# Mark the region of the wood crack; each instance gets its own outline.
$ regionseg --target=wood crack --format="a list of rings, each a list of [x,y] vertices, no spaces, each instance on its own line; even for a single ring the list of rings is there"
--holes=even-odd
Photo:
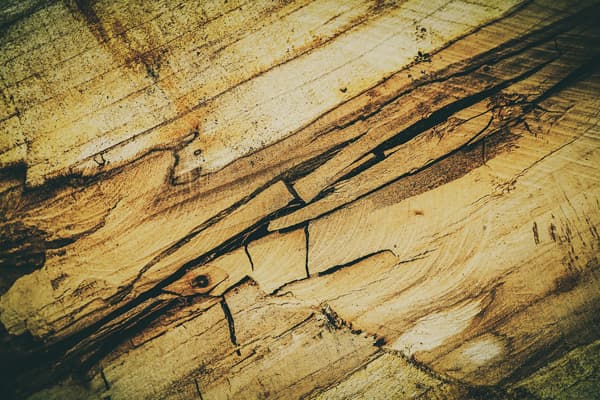
[[[228,324],[230,338],[231,342],[236,349],[237,356],[242,356],[237,341],[235,330],[235,325],[233,317],[224,297],[220,303],[222,309]]]
[[[297,0],[279,4],[231,0],[215,4],[108,2],[43,3],[19,8],[39,10],[1,27],[0,54],[5,92],[0,98],[0,160],[0,247],[0,356],[5,361],[0,380],[0,397],[113,398],[278,398],[341,399],[385,397],[471,399],[587,397],[595,355],[579,353],[597,348],[599,181],[598,83],[600,50],[595,19],[598,0],[566,5],[514,0],[489,5],[460,0],[388,2],[358,0],[351,4]],[[568,363],[575,363],[582,378],[569,377]],[[0,5],[0,21],[11,10]],[[547,382],[561,382],[559,391]]]

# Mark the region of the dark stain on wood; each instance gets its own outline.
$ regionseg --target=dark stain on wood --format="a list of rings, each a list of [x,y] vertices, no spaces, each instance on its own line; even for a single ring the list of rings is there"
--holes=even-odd
[[[100,19],[93,7],[95,0],[73,0],[78,10],[90,28],[92,32],[100,43],[105,43],[109,41],[108,35],[102,24]]]
[[[537,223],[535,222],[534,221],[532,229],[533,233],[534,241],[537,246],[540,242],[539,236]]]
[[[575,273],[567,273],[567,274],[559,277],[555,282],[555,286],[554,293],[562,293],[567,292],[573,289],[577,286],[580,281],[580,276]]]
[[[47,235],[45,232],[33,226],[28,226],[21,222],[13,222],[0,226],[0,294],[6,292],[18,278],[33,271],[42,267],[45,264],[47,243],[45,239]]]

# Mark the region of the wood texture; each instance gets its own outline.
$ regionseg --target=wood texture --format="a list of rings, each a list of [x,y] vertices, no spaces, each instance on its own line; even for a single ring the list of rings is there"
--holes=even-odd
[[[182,399],[269,398],[354,399],[598,398],[600,167],[600,46],[599,9],[597,1],[360,1],[140,1],[8,1],[0,7],[0,344],[3,398]]]

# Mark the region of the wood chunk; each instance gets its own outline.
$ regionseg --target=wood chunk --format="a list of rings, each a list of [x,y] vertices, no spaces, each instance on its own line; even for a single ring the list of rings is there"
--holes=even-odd
[[[316,304],[326,300],[342,297],[347,295],[355,290],[360,290],[361,287],[367,286],[380,276],[385,275],[392,269],[398,265],[400,261],[391,251],[382,251],[364,257],[351,263],[340,265],[325,269],[326,264],[322,265],[316,264],[317,265],[310,264],[309,269],[311,273],[315,278],[309,281],[299,282],[286,287],[297,298],[310,301]],[[335,307],[338,312],[343,314],[343,310]],[[327,297],[323,297],[325,292]]]
[[[250,275],[266,293],[272,293],[287,283],[301,279],[307,278],[306,262],[307,258],[306,253],[307,238],[303,229],[299,229],[286,233],[277,233],[271,234],[257,241],[252,242],[248,244],[248,252],[253,264],[253,270]]]
[[[210,270],[215,270],[224,272],[227,277],[223,280],[212,280],[219,283],[209,291],[211,296],[220,296],[227,290],[241,281],[252,273],[252,265],[244,249],[238,248],[208,263],[206,267]],[[201,275],[203,268],[201,267],[192,271],[195,276]]]

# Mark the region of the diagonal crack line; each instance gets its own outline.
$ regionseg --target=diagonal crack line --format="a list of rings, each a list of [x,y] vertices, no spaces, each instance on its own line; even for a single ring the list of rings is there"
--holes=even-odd
[[[600,60],[600,55],[597,54],[589,60],[572,71],[568,75],[556,82],[553,86],[546,90],[538,96],[531,100],[525,101],[515,101],[508,105],[523,105],[523,112],[513,118],[504,121],[503,125],[486,136],[490,136],[500,130],[507,126],[513,126],[521,122],[526,122],[524,118],[537,108],[544,109],[538,105],[570,85],[586,78],[600,68],[599,62]],[[467,145],[470,145],[478,141],[479,137],[485,130],[484,129],[468,141]]]
[[[223,298],[220,303],[221,307],[223,311],[228,324],[230,339],[232,343],[236,348],[236,352],[239,357],[241,354],[237,340],[235,330],[235,325],[232,313],[224,297]]]
[[[397,93],[385,101],[381,103],[379,107],[366,114],[361,115],[354,119],[334,128],[342,129],[352,125],[359,121],[367,119],[376,114],[388,105],[395,102],[401,97],[407,95],[420,88],[435,83],[442,83],[456,77],[460,77],[468,75],[487,64],[495,64],[511,57],[516,56],[548,41],[581,23],[586,22],[590,19],[589,14],[595,7],[589,7],[566,17],[549,26],[543,27],[516,38],[510,40],[473,58],[453,64],[439,71],[432,78],[417,83],[410,87]],[[434,54],[443,50],[449,46],[438,49]],[[467,36],[481,30],[479,28]],[[397,73],[406,70],[404,68]],[[452,41],[449,45],[456,43]],[[492,21],[491,24],[498,21]]]
[[[561,56],[557,54],[543,61],[515,77],[499,82],[495,85],[487,89],[472,94],[446,105],[431,113],[429,117],[416,122],[393,137],[376,146],[373,151],[383,151],[387,149],[407,142],[417,136],[424,131],[447,120],[451,116],[458,112],[492,96],[515,83],[525,80],[546,66],[557,60]],[[408,132],[408,135],[400,135],[404,132]]]
[[[110,389],[110,385],[107,379],[103,369],[104,368],[100,367],[100,374],[105,387],[105,390],[109,390]]]
[[[273,336],[274,339],[278,339],[282,337],[296,329],[304,325],[311,320],[312,320],[315,315],[312,311],[307,317],[280,333],[275,336]]]
[[[491,96],[499,92],[514,83],[526,79],[557,59],[560,56],[556,55],[515,77],[501,82],[494,86],[461,99],[445,106],[433,112],[428,118],[420,120],[393,137],[376,146],[375,151],[381,151],[407,142],[420,134],[424,131],[433,127],[440,123],[444,122],[449,117],[459,111]],[[461,146],[440,157],[427,165],[405,174],[398,176],[383,184],[379,185],[351,200],[351,203],[358,201],[382,188],[390,185],[408,176],[413,175],[441,161],[446,159],[463,150],[465,146]],[[320,214],[301,223],[309,223],[314,220],[330,214],[348,205],[348,202],[327,210]],[[325,197],[335,189],[333,185],[341,181],[338,179],[316,196],[313,201],[317,201]],[[364,171],[358,169],[355,173],[356,175]],[[409,135],[399,135],[403,132],[409,132]],[[346,177],[347,180],[352,177]]]
[[[244,251],[247,257],[251,267],[251,271],[253,271],[255,270],[255,266],[252,258],[248,248],[248,243],[247,243],[243,245]]]
[[[346,268],[351,267],[363,261],[379,254],[387,253],[388,252],[395,256],[392,250],[388,249],[382,249],[384,250],[379,250],[365,255],[353,260],[346,263],[342,264],[335,265],[325,270],[318,273],[318,276],[322,276],[331,274],[336,272],[339,270]]]
[[[194,380],[196,391],[198,395],[200,400],[203,400],[202,394],[197,380],[195,377]]]

